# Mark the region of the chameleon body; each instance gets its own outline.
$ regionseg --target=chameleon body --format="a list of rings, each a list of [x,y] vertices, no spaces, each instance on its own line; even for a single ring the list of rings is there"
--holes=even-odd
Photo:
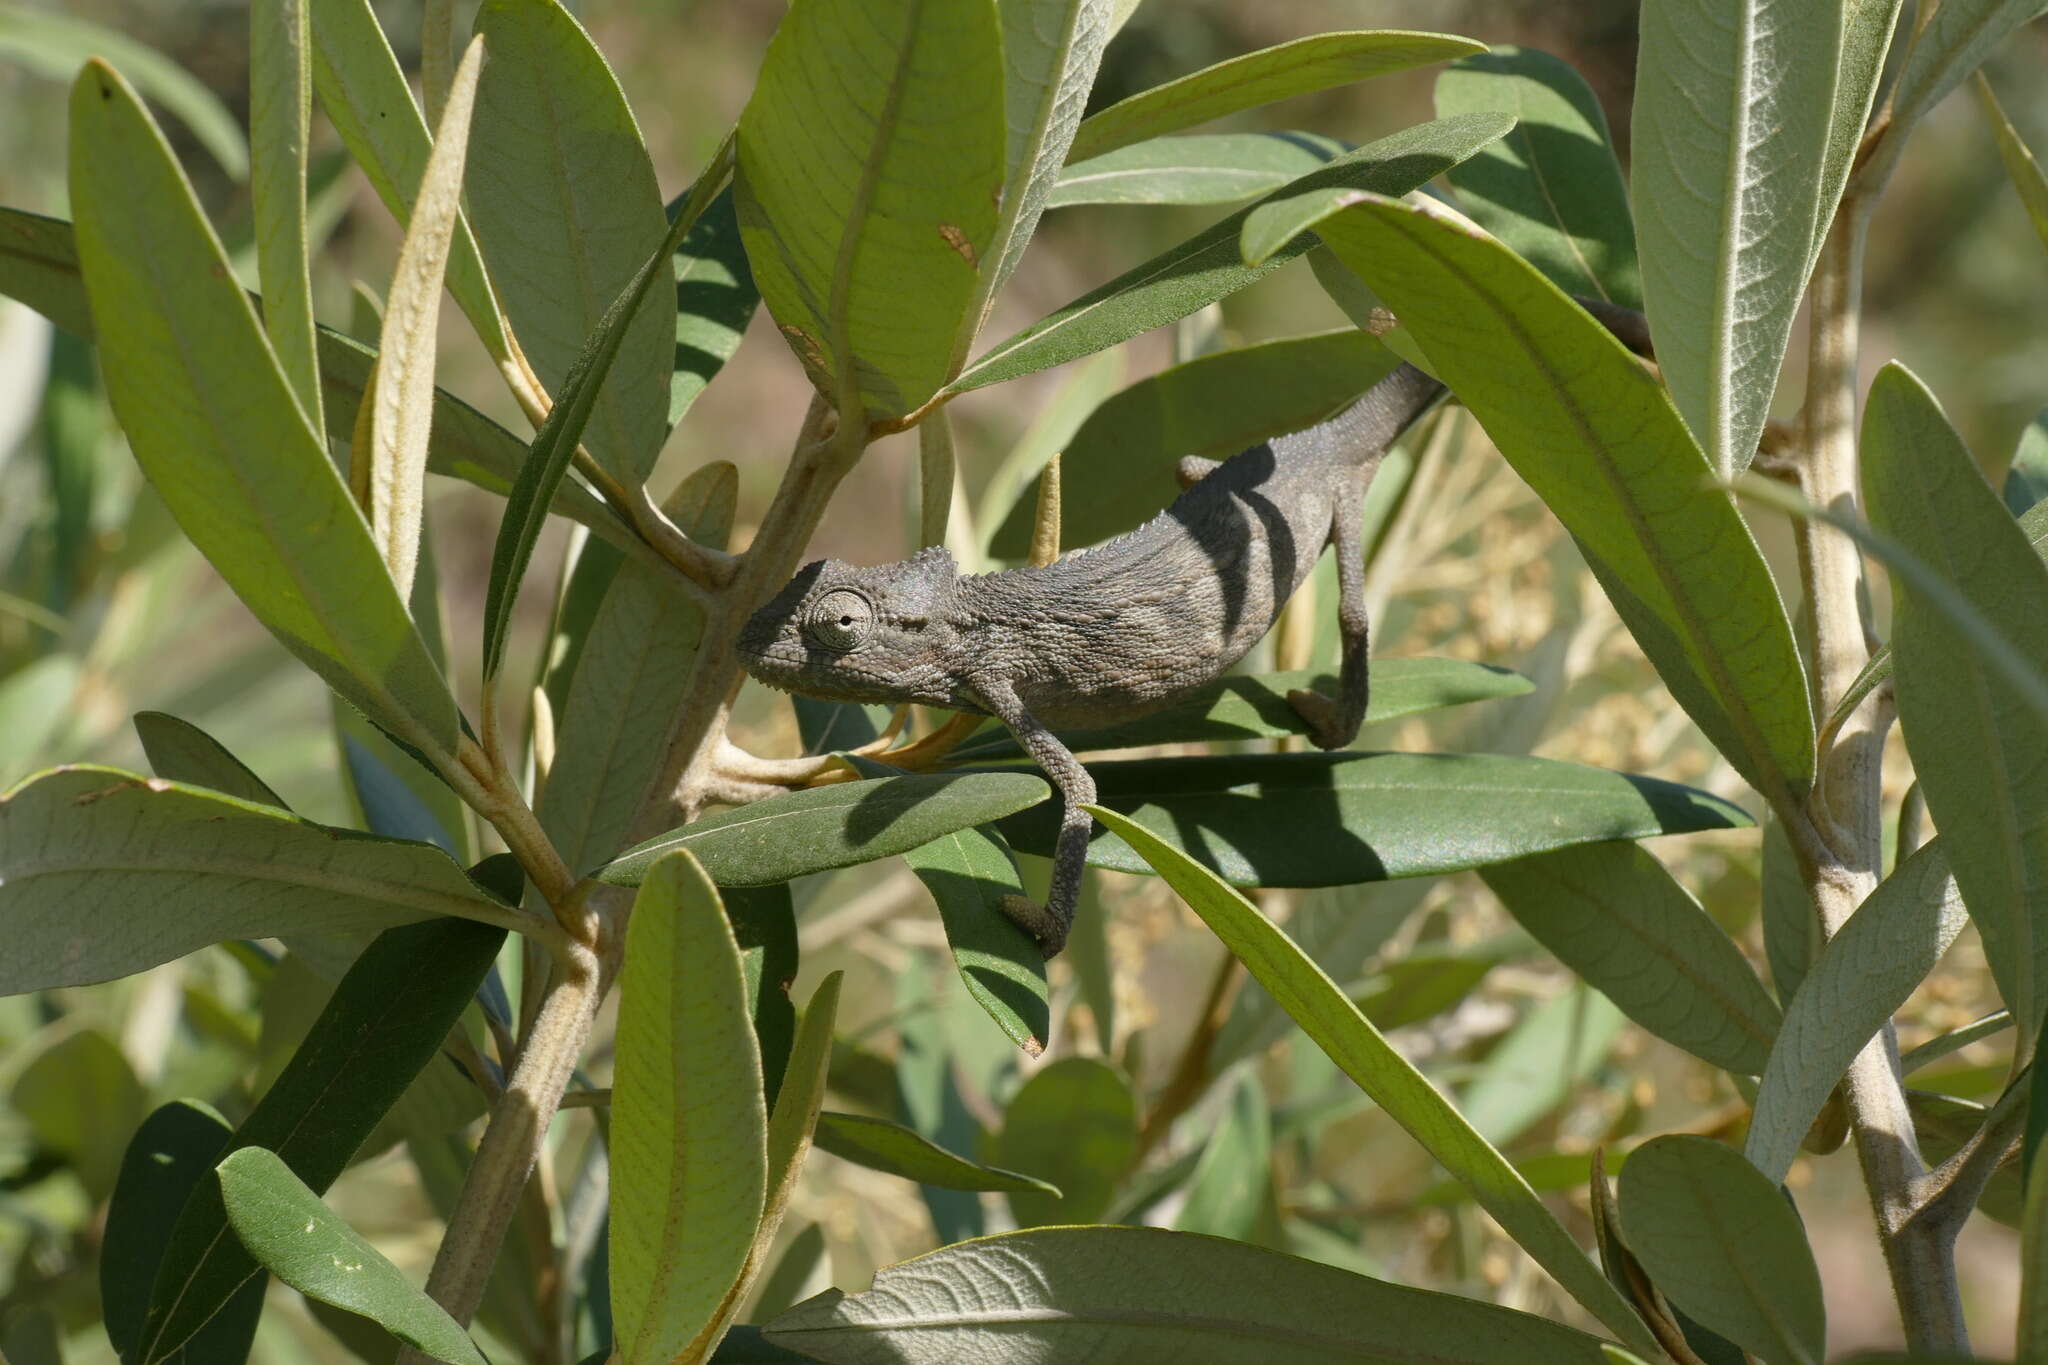
[[[1301,690],[1289,695],[1320,748],[1337,749],[1353,740],[1366,712],[1369,688],[1361,515],[1364,489],[1389,446],[1444,390],[1433,378],[1404,363],[1339,415],[1309,430],[1260,443],[1222,462],[1182,461],[1183,493],[1162,514],[1133,531],[1045,566],[963,577],[944,548],[930,548],[905,561],[866,568],[827,559],[810,564],[750,619],[739,640],[740,657],[751,674],[770,686],[822,699],[931,705],[1000,718],[1060,790],[1065,804],[1046,906],[1011,896],[1003,908],[1052,956],[1066,941],[1084,869],[1095,783],[1055,731],[1106,726],[1152,711],[1216,678],[1254,647],[1329,544],[1339,565],[1342,659],[1336,696]]]

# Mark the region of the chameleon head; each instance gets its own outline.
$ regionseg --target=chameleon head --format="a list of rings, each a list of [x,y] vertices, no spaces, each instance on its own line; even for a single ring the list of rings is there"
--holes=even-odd
[[[955,691],[938,661],[951,655],[934,636],[949,629],[941,611],[958,577],[947,551],[934,547],[900,563],[864,568],[833,560],[815,561],[801,570],[782,591],[754,613],[740,634],[737,651],[744,666],[759,681],[779,689],[832,700],[949,704]]]

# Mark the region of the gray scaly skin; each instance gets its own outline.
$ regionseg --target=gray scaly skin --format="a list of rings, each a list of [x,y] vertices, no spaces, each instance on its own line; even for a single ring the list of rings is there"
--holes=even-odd
[[[925,704],[1000,718],[1060,790],[1065,804],[1047,905],[1010,896],[1003,909],[1052,956],[1063,946],[1075,911],[1091,823],[1081,806],[1097,799],[1093,780],[1055,731],[1108,726],[1150,712],[1217,678],[1258,643],[1329,544],[1339,565],[1342,658],[1336,697],[1299,689],[1289,696],[1320,748],[1339,749],[1354,739],[1367,709],[1369,687],[1361,514],[1365,487],[1391,443],[1444,391],[1438,381],[1404,363],[1343,412],[1322,425],[1249,448],[1221,464],[1190,458],[1180,468],[1186,491],[1160,515],[1136,530],[1048,565],[962,578],[948,552],[934,546],[903,562],[864,568],[826,559],[809,564],[747,623],[737,647],[747,671],[769,686],[827,700]]]

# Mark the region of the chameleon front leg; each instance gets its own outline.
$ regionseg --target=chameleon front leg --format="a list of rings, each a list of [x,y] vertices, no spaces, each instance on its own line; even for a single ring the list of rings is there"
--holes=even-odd
[[[1094,803],[1098,795],[1093,779],[1073,753],[1025,707],[1008,684],[977,687],[975,691],[989,711],[1003,721],[1060,792],[1064,806],[1056,845],[1052,880],[1046,903],[1042,906],[1023,896],[1006,895],[1001,907],[1004,914],[1036,940],[1048,959],[1058,954],[1067,939],[1077,907],[1092,821],[1081,806]]]
[[[1334,510],[1330,540],[1337,558],[1339,581],[1338,614],[1341,648],[1337,698],[1303,688],[1289,692],[1291,706],[1310,724],[1310,738],[1322,750],[1342,749],[1355,739],[1365,717],[1369,700],[1369,626],[1365,595],[1363,531],[1363,490],[1352,486],[1339,495]]]

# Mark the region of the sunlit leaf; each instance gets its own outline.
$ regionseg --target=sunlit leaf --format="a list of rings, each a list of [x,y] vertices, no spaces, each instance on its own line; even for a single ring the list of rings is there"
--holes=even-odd
[[[1272,191],[1310,172],[1346,150],[1343,143],[1308,131],[1158,137],[1066,167],[1046,204],[1049,209],[1086,204],[1235,204]]]
[[[1050,1012],[1044,955],[1037,943],[1002,912],[1003,897],[1024,893],[1008,847],[992,829],[968,828],[951,832],[905,853],[905,859],[933,897],[945,926],[951,954],[966,990],[1012,1041],[1035,1056],[1043,1050],[1050,1034]]]
[[[1041,1193],[1058,1198],[1060,1189],[1036,1177],[975,1162],[939,1146],[906,1126],[883,1119],[828,1111],[820,1116],[814,1143],[819,1149],[856,1164],[921,1183],[954,1190]]]

